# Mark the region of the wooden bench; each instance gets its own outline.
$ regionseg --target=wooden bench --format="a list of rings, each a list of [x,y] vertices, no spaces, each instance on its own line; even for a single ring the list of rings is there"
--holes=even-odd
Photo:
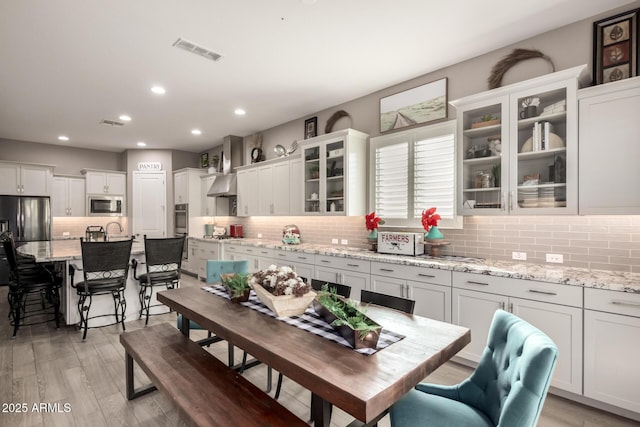
[[[215,426],[226,427],[230,425],[263,427],[268,426],[280,426],[284,427],[299,426],[308,427],[308,424],[296,416],[252,383],[209,353],[168,323],[155,325],[130,332],[125,332],[120,335],[120,341],[126,351],[126,376],[127,398],[131,400],[148,393],[158,388],[175,403],[181,416],[188,424],[196,426]],[[134,389],[133,363],[134,359],[150,379],[153,385]]]

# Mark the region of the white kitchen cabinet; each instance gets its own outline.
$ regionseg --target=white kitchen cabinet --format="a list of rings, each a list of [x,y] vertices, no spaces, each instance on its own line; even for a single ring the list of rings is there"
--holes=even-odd
[[[257,215],[258,211],[258,189],[257,185],[258,179],[258,173],[257,168],[251,168],[237,171],[237,216],[244,217]]]
[[[483,353],[493,315],[498,308],[514,313],[542,331],[550,337],[559,348],[559,356],[551,385],[557,388],[578,394],[582,393],[582,287],[467,273],[453,271],[452,323],[470,328],[473,339],[457,356],[477,363]]]
[[[0,162],[0,194],[5,195],[34,196],[50,196],[52,191],[53,171],[53,166],[26,164],[7,162]]]
[[[274,263],[278,266],[288,266],[296,272],[298,276],[302,277],[307,281],[316,276],[315,275],[315,255],[303,252],[291,251],[276,249],[273,252]]]
[[[84,217],[86,212],[85,179],[81,177],[63,176],[55,175],[53,179],[51,202],[52,217]]]
[[[414,314],[446,322],[451,322],[451,271],[420,267],[378,262],[371,262],[371,290],[381,293],[415,300]]]
[[[183,270],[198,276],[199,261],[200,247],[200,242],[192,238],[188,238],[187,245],[187,260],[183,260],[182,267]]]
[[[199,216],[201,215],[201,185],[200,178],[204,173],[204,169],[190,168],[184,168],[173,172],[174,188],[174,204],[188,204],[189,214],[190,217]]]
[[[86,194],[92,194],[126,195],[126,172],[108,171],[84,169],[81,171],[85,175],[86,185]]]
[[[354,216],[366,214],[367,151],[368,135],[352,129],[348,129],[323,135],[305,140],[302,146],[302,153],[304,161],[303,182],[303,192],[304,214],[311,215],[340,215]]]
[[[626,409],[640,414],[640,395],[637,388],[640,383],[640,366],[636,363],[640,349],[640,294],[589,288],[585,290],[584,333],[584,396]]]
[[[206,270],[207,260],[220,260],[220,243],[216,241],[199,241],[197,247],[197,254],[196,258],[197,262],[197,276],[198,278],[206,280],[207,274]]]
[[[290,212],[290,216],[297,216],[302,215],[303,211],[303,162],[301,156],[290,160],[289,202]]]
[[[249,246],[230,243],[224,243],[223,258],[229,260],[247,260],[249,264],[249,272],[252,273],[265,269],[273,263],[273,250],[269,248],[265,248],[253,246]]]
[[[366,290],[370,289],[370,270],[371,262],[367,260],[363,260],[351,258],[337,257],[325,255],[316,255],[315,260],[315,279],[328,282],[346,285],[351,287],[350,299],[360,300],[361,290]]]
[[[579,214],[599,214],[632,215],[640,214],[640,194],[637,190],[637,186],[640,181],[640,169],[637,164],[640,157],[640,121],[637,116],[640,109],[640,76],[584,89],[578,92],[580,121],[579,128],[580,141],[579,160]]]
[[[586,66],[579,66],[467,97],[450,103],[457,109],[458,161],[458,211],[466,215],[492,214],[496,215],[513,214],[577,214],[578,201],[578,134],[577,89],[586,82]],[[538,104],[533,112],[523,107],[529,104]]]
[[[286,216],[291,214],[290,206],[291,182],[291,162],[289,157],[272,160],[238,168],[238,216]]]

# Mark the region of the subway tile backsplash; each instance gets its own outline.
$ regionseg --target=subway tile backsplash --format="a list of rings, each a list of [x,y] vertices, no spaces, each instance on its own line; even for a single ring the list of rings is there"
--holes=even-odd
[[[452,243],[441,253],[446,254],[477,257],[495,260],[511,260],[512,252],[527,252],[527,262],[546,264],[546,253],[563,254],[564,266],[640,273],[640,216],[471,216],[464,218],[463,230],[443,229],[444,237]],[[246,237],[256,238],[259,232],[264,239],[280,240],[283,225],[296,224],[300,228],[303,242],[312,243],[331,244],[331,238],[348,239],[348,246],[368,248],[364,217],[253,217],[249,218],[219,218],[216,223],[225,226],[232,222],[243,223]],[[423,232],[422,227],[406,231]]]
[[[442,229],[446,239],[452,243],[441,253],[446,254],[477,257],[495,260],[511,260],[511,252],[527,252],[527,262],[546,264],[546,253],[563,254],[564,266],[640,273],[640,216],[473,216],[464,218],[464,226],[462,230]],[[368,248],[364,217],[298,216],[294,217],[215,217],[215,224],[226,227],[233,223],[243,224],[244,237],[257,238],[260,232],[264,240],[281,240],[284,225],[295,224],[301,229],[302,242],[332,245],[332,239],[347,240],[349,246]],[[72,237],[84,236],[85,228],[90,225],[105,225],[114,218],[53,218],[53,238],[61,238],[64,231],[68,231]],[[125,230],[124,235],[129,234],[127,218],[119,218]],[[402,231],[423,232],[422,228]]]

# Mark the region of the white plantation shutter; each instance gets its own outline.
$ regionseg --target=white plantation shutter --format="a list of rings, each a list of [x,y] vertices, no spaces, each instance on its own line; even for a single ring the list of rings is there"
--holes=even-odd
[[[375,209],[376,215],[382,218],[398,218],[403,219],[408,217],[408,209],[407,202],[409,195],[409,175],[407,167],[409,156],[409,142],[401,142],[390,145],[379,147],[375,149],[375,168],[376,172],[375,177]]]
[[[413,218],[421,218],[422,210],[437,206],[437,212],[443,218],[453,219],[455,212],[455,178],[455,149],[454,145],[455,139],[453,133],[443,136],[419,140],[414,143],[414,192],[413,196],[414,204]]]
[[[455,120],[384,136],[371,138],[371,159],[370,190],[371,206],[378,216],[385,220],[385,226],[394,226],[408,228],[422,228],[421,217],[423,210],[435,207],[442,218],[439,225],[442,228],[461,228],[461,218],[456,216],[455,181]]]

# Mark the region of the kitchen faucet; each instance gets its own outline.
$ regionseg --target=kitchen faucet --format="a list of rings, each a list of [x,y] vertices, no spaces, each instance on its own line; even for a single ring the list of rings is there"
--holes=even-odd
[[[122,226],[119,222],[113,221],[108,223],[107,223],[105,227],[105,240],[108,241],[109,241],[109,226],[113,224],[116,224],[119,228],[120,233],[122,233],[124,230]]]

